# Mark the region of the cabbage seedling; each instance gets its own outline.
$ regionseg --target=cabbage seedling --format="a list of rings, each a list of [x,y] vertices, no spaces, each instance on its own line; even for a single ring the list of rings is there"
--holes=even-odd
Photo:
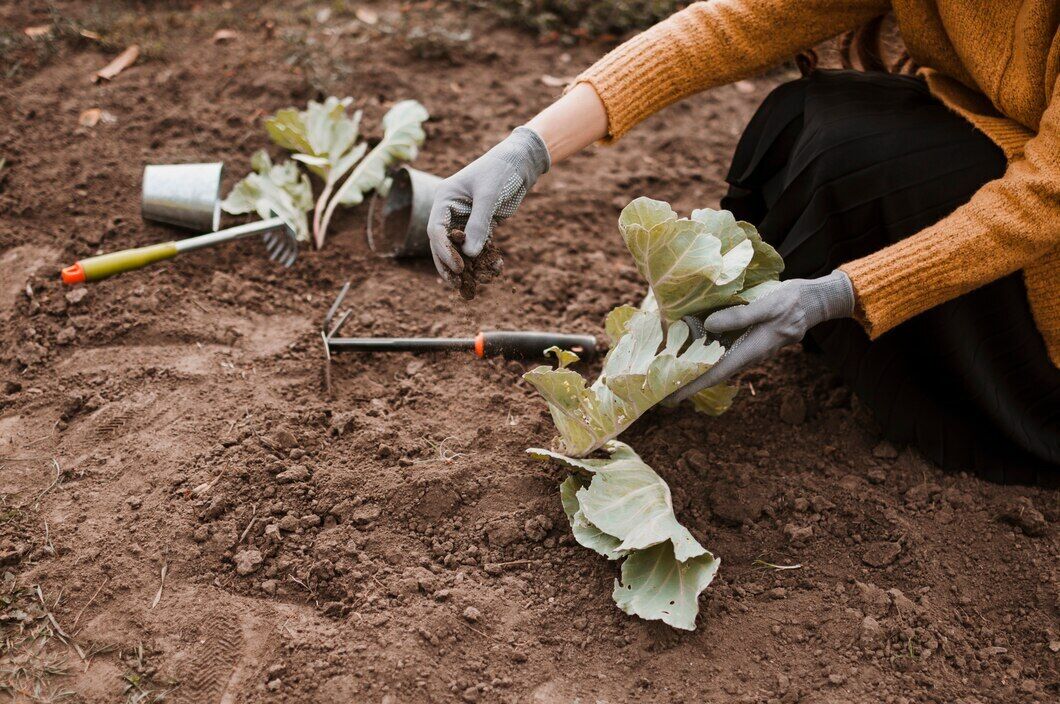
[[[301,173],[294,161],[286,161],[281,164],[273,164],[267,152],[262,149],[251,158],[252,172],[236,184],[221,205],[225,212],[236,214],[256,213],[264,219],[276,216],[283,218],[295,232],[298,239],[309,240],[309,230],[307,214],[313,207],[312,189],[307,176]]]
[[[273,142],[293,153],[292,158],[324,181],[320,194],[314,199],[310,188],[308,203],[300,197],[296,202],[302,214],[291,223],[300,239],[306,241],[310,239],[306,212],[313,210],[312,235],[317,249],[323,245],[330,221],[338,205],[358,205],[373,190],[385,191],[388,186],[387,169],[398,163],[413,160],[425,138],[422,123],[429,117],[426,109],[414,100],[399,101],[383,117],[384,136],[370,151],[366,142],[359,142],[362,113],[357,110],[352,116],[347,113],[353,98],[328,97],[323,103],[310,101],[305,111],[287,107],[266,120],[266,129]],[[261,210],[266,205],[276,205],[271,210],[286,219],[290,205],[281,194],[260,183],[263,173],[255,167],[255,172],[237,186],[245,192],[237,194],[235,190],[224,203],[226,212],[237,214]],[[284,190],[282,183],[275,183]]]
[[[776,284],[784,262],[749,223],[739,222],[728,211],[695,210],[690,218],[679,218],[667,203],[639,197],[624,209],[618,222],[623,239],[650,288],[640,307],[623,305],[609,312],[604,324],[612,345],[599,376],[592,384],[568,366],[579,360],[572,352],[552,348],[558,367],[540,366],[523,375],[547,401],[559,435],[554,444],[559,452],[534,448],[527,452],[537,459],[558,461],[574,471],[561,486],[561,500],[576,541],[610,560],[622,560],[621,578],[615,582],[612,598],[624,612],[689,630],[694,629],[699,596],[715,576],[721,561],[700,545],[675,516],[669,486],[629,446],[615,439],[643,413],[709,369],[725,352],[720,342],[692,338],[682,316],[704,316],[721,307],[746,303],[767,294]],[[720,385],[702,391],[692,398],[696,410],[712,415],[723,413],[733,401],[735,387]],[[599,448],[607,451],[609,459],[585,458]]]

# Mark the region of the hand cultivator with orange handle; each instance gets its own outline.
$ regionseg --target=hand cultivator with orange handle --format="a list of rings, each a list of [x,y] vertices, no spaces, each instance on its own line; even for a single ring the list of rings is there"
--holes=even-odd
[[[336,336],[352,311],[346,310],[332,326],[332,322],[351,286],[348,281],[343,287],[325,316],[321,332],[325,356],[325,383],[328,393],[331,388],[330,362],[332,353],[339,351],[377,352],[384,351],[420,351],[471,350],[479,358],[501,356],[510,359],[538,359],[546,357],[545,350],[553,346],[576,352],[583,359],[592,358],[597,353],[597,342],[594,336],[540,331],[481,331],[474,337],[455,338],[379,337],[354,338]]]

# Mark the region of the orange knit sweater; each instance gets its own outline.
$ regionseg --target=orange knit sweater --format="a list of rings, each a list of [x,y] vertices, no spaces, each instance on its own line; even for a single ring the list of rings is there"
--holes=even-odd
[[[1033,314],[1054,365],[1060,366],[1060,44],[1060,3],[1055,0],[713,0],[694,4],[616,48],[575,80],[593,85],[608,113],[610,138],[616,139],[652,113],[695,92],[752,75],[892,9],[903,39],[933,95],[969,120],[1003,149],[1009,161],[1005,175],[984,185],[972,199],[936,224],[896,244],[840,267],[850,276],[857,294],[859,319],[873,338],[919,313],[1011,273],[1022,270]]]

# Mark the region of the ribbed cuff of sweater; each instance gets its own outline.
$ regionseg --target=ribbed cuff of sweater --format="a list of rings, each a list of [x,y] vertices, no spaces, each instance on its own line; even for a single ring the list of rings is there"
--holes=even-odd
[[[854,316],[863,326],[871,339],[875,339],[892,328],[922,312],[966,292],[955,287],[942,286],[941,282],[961,280],[955,275],[962,266],[962,261],[940,247],[937,252],[932,245],[946,235],[924,231],[918,235],[901,241],[875,253],[842,265],[838,269],[848,274],[854,289],[856,300]]]
[[[1060,296],[1056,293],[1060,283],[1060,246],[1050,254],[1025,268],[1023,273],[1032,312],[1038,328],[1044,339],[1052,362],[1060,369]]]

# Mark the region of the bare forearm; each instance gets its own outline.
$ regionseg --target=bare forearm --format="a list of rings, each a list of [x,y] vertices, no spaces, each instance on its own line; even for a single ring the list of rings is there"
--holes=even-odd
[[[526,126],[538,133],[547,146],[553,164],[563,160],[606,136],[608,120],[604,105],[592,86],[583,83],[576,86],[528,122]]]

